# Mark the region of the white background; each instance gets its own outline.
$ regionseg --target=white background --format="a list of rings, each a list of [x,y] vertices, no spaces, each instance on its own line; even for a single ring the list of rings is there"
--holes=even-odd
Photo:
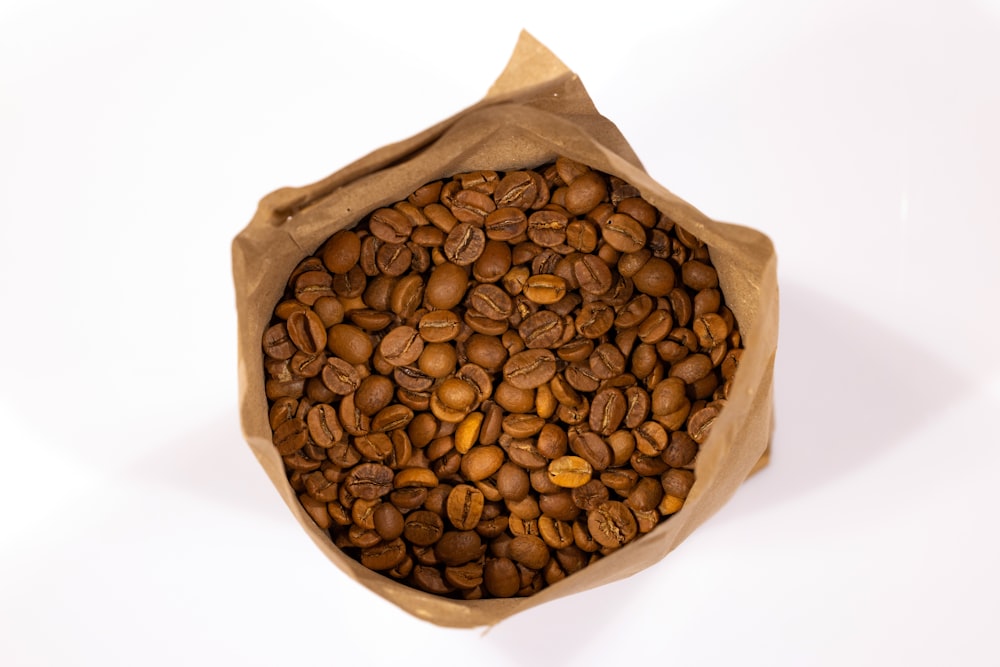
[[[0,659],[3,665],[353,664],[624,665],[641,658],[677,665],[996,665],[1000,594],[997,494],[1000,397],[997,301],[1000,271],[1000,1],[661,2],[655,16],[635,2],[471,2],[393,7],[378,3],[149,1],[35,2],[3,0],[0,4]],[[311,183],[387,142],[402,139],[478,100],[502,69],[523,26],[578,72],[601,112],[617,123],[654,178],[711,216],[756,227],[772,237],[779,253],[782,318],[773,463],[665,561],[627,580],[525,612],[488,632],[441,629],[412,618],[350,581],[327,561],[294,522],[240,437],[236,412],[235,320],[228,245],[250,218],[260,197],[279,186]]]

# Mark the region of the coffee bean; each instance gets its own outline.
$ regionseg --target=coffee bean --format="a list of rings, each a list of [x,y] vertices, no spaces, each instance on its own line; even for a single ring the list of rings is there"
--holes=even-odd
[[[480,536],[474,530],[462,530],[458,531],[448,531],[444,533],[434,546],[435,553],[442,563],[449,566],[461,565],[478,557],[482,544]]]
[[[403,534],[406,540],[414,545],[427,546],[434,544],[440,539],[444,531],[444,524],[441,517],[433,512],[425,510],[419,510],[408,515],[404,524]]]
[[[452,308],[459,304],[464,297],[468,282],[468,273],[456,263],[446,262],[434,268],[427,282],[425,297],[429,305],[435,308],[446,309]]]
[[[477,227],[467,223],[459,223],[449,234],[445,241],[444,248],[445,255],[449,261],[459,266],[468,266],[477,260],[485,248],[485,235],[481,227]]]
[[[554,355],[547,349],[525,351],[512,356],[508,362],[504,365],[503,374],[505,381],[520,389],[532,389],[550,380],[556,372],[556,364]]]
[[[520,588],[520,577],[516,564],[508,558],[487,559],[484,568],[484,584],[488,592],[496,598],[507,598],[515,596]]]
[[[635,518],[624,503],[617,501],[606,501],[587,514],[587,527],[594,540],[603,547],[620,547],[636,538],[638,530]]]
[[[447,515],[450,522],[459,530],[471,530],[475,528],[481,517],[485,500],[481,491],[472,486],[465,484],[461,484],[454,487],[449,494],[447,502]]]
[[[591,406],[589,423],[592,430],[601,435],[608,436],[616,430],[624,418],[626,409],[626,400],[621,391],[613,388],[605,388],[597,393]]]
[[[576,455],[585,460],[595,471],[602,471],[611,465],[612,455],[610,449],[601,436],[591,430],[583,432],[571,434],[569,438],[569,447]]]
[[[457,315],[450,310],[436,310],[425,313],[421,318],[417,328],[422,338],[429,343],[444,343],[454,340],[459,334],[461,327],[461,321]]]
[[[359,388],[361,381],[360,377],[355,367],[339,357],[331,357],[327,361],[321,373],[323,383],[332,392],[337,395],[344,395],[352,393]]]
[[[500,288],[491,284],[481,284],[472,289],[469,296],[470,305],[488,318],[496,320],[506,320],[512,314],[513,306],[509,295]]]
[[[591,464],[583,458],[578,456],[562,456],[552,461],[548,466],[549,479],[558,486],[564,488],[574,488],[582,486],[590,481],[593,471]]]
[[[505,457],[504,452],[501,448],[495,445],[480,445],[472,448],[462,456],[461,465],[461,470],[465,478],[471,481],[477,481],[485,479],[498,471],[504,462]]]
[[[370,336],[355,325],[339,324],[329,328],[327,339],[327,347],[333,355],[339,357],[350,364],[361,364],[367,362],[371,357],[373,350],[372,342]]]
[[[583,256],[573,267],[574,274],[579,284],[579,288],[584,292],[597,295],[605,294],[612,287],[613,281],[611,270],[600,258],[589,254]]]
[[[541,304],[553,304],[561,300],[566,294],[567,287],[566,282],[563,278],[550,274],[541,274],[539,275],[533,275],[527,279],[524,288],[524,293],[527,298],[536,303]]]
[[[654,257],[646,262],[635,274],[632,279],[636,289],[653,297],[667,296],[674,287],[675,275],[672,266],[665,260]]]
[[[415,328],[407,326],[393,328],[382,340],[379,349],[385,359],[394,366],[405,366],[416,362],[423,351],[424,342]]]
[[[506,500],[520,500],[527,496],[530,490],[530,483],[528,474],[525,469],[511,462],[508,462],[503,464],[497,473],[497,488],[500,496]]]

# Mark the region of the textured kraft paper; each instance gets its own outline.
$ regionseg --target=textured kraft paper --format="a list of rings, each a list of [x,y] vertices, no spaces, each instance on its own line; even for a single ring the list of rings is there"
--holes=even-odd
[[[778,335],[778,300],[775,253],[768,237],[746,227],[712,221],[650,178],[618,129],[596,110],[578,77],[530,35],[522,33],[509,64],[482,101],[409,139],[379,149],[321,181],[305,187],[281,189],[263,198],[252,221],[233,241],[233,265],[239,333],[239,376],[241,421],[245,439],[295,517],[329,559],[353,579],[414,616],[441,626],[466,627],[489,625],[547,601],[622,579],[658,562],[723,505],[751,473],[766,464],[772,421],[772,371]],[[726,301],[738,320],[746,348],[728,402],[695,460],[696,481],[683,508],[647,535],[529,598],[462,601],[427,594],[368,570],[334,546],[328,534],[317,527],[301,507],[286,478],[283,463],[272,444],[265,393],[261,339],[292,270],[337,230],[352,226],[373,209],[404,199],[423,184],[462,172],[532,167],[553,161],[560,154],[626,180],[640,190],[642,196],[686,230],[708,243]]]

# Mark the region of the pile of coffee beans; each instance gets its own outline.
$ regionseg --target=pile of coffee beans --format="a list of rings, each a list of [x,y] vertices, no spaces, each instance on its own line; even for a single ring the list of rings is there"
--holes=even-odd
[[[430,593],[467,599],[530,595],[639,538],[681,508],[694,481],[693,460],[725,402],[742,350],[737,323],[724,301],[707,247],[650,205],[628,183],[563,157],[552,164],[518,171],[465,173],[423,186],[405,200],[371,212],[353,228],[339,231],[294,270],[263,339],[273,441],[304,508],[337,546],[369,568]]]

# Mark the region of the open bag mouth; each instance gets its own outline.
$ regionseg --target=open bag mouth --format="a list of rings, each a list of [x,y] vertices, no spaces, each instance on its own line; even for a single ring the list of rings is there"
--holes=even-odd
[[[328,557],[352,578],[416,616],[444,626],[485,626],[539,603],[622,578],[656,563],[723,505],[766,455],[771,430],[773,362],[777,339],[777,292],[774,249],[766,236],[749,228],[712,221],[650,179],[615,126],[597,112],[578,78],[533,38],[523,33],[510,63],[484,101],[408,140],[384,147],[318,183],[270,194],[232,247],[238,312],[241,417],[245,438],[294,515]]]

